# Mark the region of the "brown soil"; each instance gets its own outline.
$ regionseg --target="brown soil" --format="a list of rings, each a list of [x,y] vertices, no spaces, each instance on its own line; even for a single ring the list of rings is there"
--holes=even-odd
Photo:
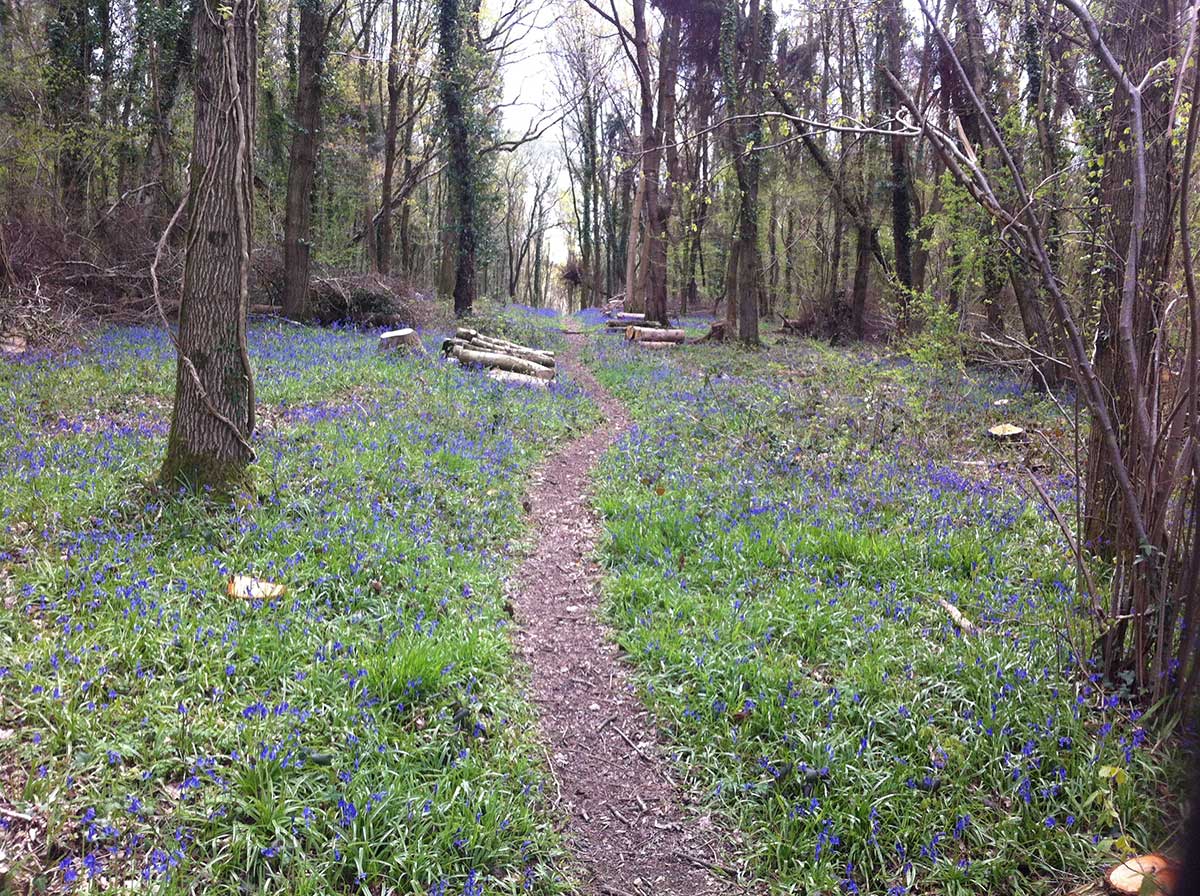
[[[578,860],[577,872],[585,893],[624,896],[639,894],[702,896],[738,889],[722,857],[724,837],[709,818],[685,810],[686,795],[674,782],[657,740],[653,719],[636,696],[612,634],[598,618],[600,570],[593,559],[598,525],[587,501],[590,474],[602,454],[630,424],[626,411],[577,361],[580,334],[568,333],[569,349],[560,356],[560,367],[592,394],[605,419],[599,427],[561,447],[535,474],[529,494],[532,532],[532,551],[522,562],[510,591],[518,626],[517,643],[531,671],[531,696],[539,711],[541,740],[546,745],[560,808],[568,817],[568,841]]]

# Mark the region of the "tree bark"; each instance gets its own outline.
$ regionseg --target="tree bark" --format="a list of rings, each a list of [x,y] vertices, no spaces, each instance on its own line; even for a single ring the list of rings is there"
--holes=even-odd
[[[297,84],[286,201],[284,231],[284,279],[283,314],[294,319],[308,318],[308,293],[310,280],[312,196],[315,175],[322,95],[321,81],[323,68],[325,19],[320,0],[301,0]]]
[[[174,406],[162,478],[165,483],[185,482],[194,487],[229,492],[249,484],[247,467],[254,455],[249,443],[254,423],[254,386],[247,348],[246,327],[253,207],[253,155],[257,76],[257,18],[254,0],[228,0],[229,6],[220,11],[204,7],[195,18],[195,104],[189,210],[178,337],[178,358]]]
[[[477,293],[477,200],[475,136],[470,128],[467,89],[470,76],[463,58],[464,40],[464,14],[473,14],[472,0],[465,0],[467,9],[459,0],[439,0],[439,21],[440,91],[447,135],[447,172],[454,229],[454,265],[453,306],[456,315],[461,317],[471,313]]]

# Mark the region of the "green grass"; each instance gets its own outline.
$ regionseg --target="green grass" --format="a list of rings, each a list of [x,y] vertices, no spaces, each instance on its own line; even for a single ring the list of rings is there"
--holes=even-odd
[[[747,837],[751,869],[777,892],[1051,893],[1094,878],[1124,850],[1162,846],[1178,814],[1179,755],[1136,710],[1083,678],[1066,633],[1075,610],[1072,563],[1056,526],[1018,487],[1021,466],[1044,467],[1040,442],[1006,449],[988,441],[985,427],[1009,418],[1059,437],[1049,401],[999,378],[881,361],[808,343],[756,353],[711,346],[680,349],[667,358],[603,341],[590,356],[599,377],[632,407],[637,427],[606,458],[597,478],[598,505],[606,520],[607,610],[685,775]],[[956,604],[983,632],[964,639],[937,599]],[[1070,482],[1048,476],[1045,483],[1070,519]]]
[[[542,793],[542,759],[510,646],[501,584],[508,569],[504,546],[523,532],[520,499],[526,472],[549,447],[592,420],[590,402],[569,382],[548,392],[506,387],[430,358],[376,354],[372,335],[264,325],[251,333],[261,407],[255,474],[259,499],[242,507],[150,488],[163,452],[173,370],[172,349],[156,331],[116,330],[98,334],[77,355],[26,361],[0,369],[0,393],[8,396],[0,432],[0,551],[5,587],[0,634],[0,803],[38,820],[34,840],[20,819],[0,822],[0,850],[9,856],[0,889],[113,891],[142,885],[161,893],[296,893],[559,892],[564,886],[561,846]],[[237,572],[286,585],[285,597],[268,604],[228,598],[225,579]]]

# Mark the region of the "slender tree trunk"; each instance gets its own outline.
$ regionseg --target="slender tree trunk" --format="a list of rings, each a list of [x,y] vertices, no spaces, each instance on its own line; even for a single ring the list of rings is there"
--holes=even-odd
[[[1110,412],[1120,428],[1119,437],[1131,475],[1145,475],[1152,460],[1139,449],[1145,438],[1135,433],[1133,401],[1135,394],[1153,391],[1133,377],[1121,345],[1122,287],[1131,229],[1134,162],[1129,131],[1132,114],[1129,99],[1119,87],[1115,90],[1108,130],[1100,207],[1109,211],[1104,220],[1103,243],[1108,246],[1096,285],[1101,299],[1094,365],[1111,401]],[[1142,363],[1140,373],[1145,374],[1165,298],[1172,238],[1175,178],[1168,111],[1171,100],[1169,84],[1161,79],[1144,90],[1143,109],[1147,147],[1147,219],[1139,255],[1137,300],[1127,312],[1133,353]],[[1173,36],[1174,8],[1165,0],[1118,0],[1110,17],[1112,47],[1136,85],[1151,67],[1171,57]],[[1101,426],[1092,425],[1085,507],[1087,539],[1091,548],[1107,555],[1118,548],[1120,539],[1127,536],[1114,467],[1103,448]],[[1113,669],[1123,665],[1119,656],[1108,657]]]
[[[147,117],[148,136],[143,171],[144,183],[159,184],[150,194],[153,216],[164,221],[170,216],[178,202],[177,185],[172,158],[172,115],[191,60],[191,50],[194,10],[189,0],[174,0],[158,7],[155,22],[175,16],[179,18],[176,29],[159,29],[148,23],[147,27],[155,28],[149,47],[149,68],[151,95]]]
[[[907,139],[898,133],[888,137],[891,168],[892,227],[895,256],[895,274],[900,287],[900,310],[899,328],[902,334],[909,327],[909,301],[913,285],[912,262],[912,180],[908,163]],[[887,43],[887,67],[902,77],[901,32],[902,18],[899,0],[887,0],[884,31]],[[882,80],[888,98],[889,111],[894,115],[901,111],[901,103],[885,76]]]
[[[872,234],[869,228],[858,226],[856,234],[856,265],[852,283],[851,298],[851,316],[853,331],[856,338],[863,339],[866,334],[866,325],[865,316],[872,258]]]
[[[294,319],[307,319],[311,258],[311,231],[312,201],[320,123],[325,20],[320,0],[303,0],[300,5],[298,71],[285,212],[284,237],[284,280],[283,313]]]
[[[639,176],[633,203],[630,212],[626,253],[625,290],[625,308],[630,311],[639,312],[645,308],[644,295],[638,290],[638,259],[639,235],[645,195],[646,181]]]
[[[253,456],[249,444],[254,422],[254,386],[247,348],[246,324],[253,210],[253,156],[257,77],[257,18],[254,0],[228,0],[228,15],[205,10],[195,17],[195,104],[188,225],[178,337],[179,355],[173,413],[162,477],[168,483],[180,481],[222,492],[238,489],[247,483],[247,467]]]

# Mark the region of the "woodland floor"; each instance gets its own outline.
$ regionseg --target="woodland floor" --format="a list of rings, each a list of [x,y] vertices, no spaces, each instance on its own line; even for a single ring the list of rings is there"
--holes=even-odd
[[[1170,837],[1180,801],[1178,752],[1117,689],[1081,678],[1070,557],[1055,523],[1028,484],[1034,476],[1070,520],[1072,485],[1059,460],[1072,449],[1055,404],[1002,374],[962,369],[918,353],[832,350],[815,342],[774,342],[763,352],[707,344],[654,353],[624,344],[588,313],[569,320],[512,311],[479,327],[561,352],[563,376],[549,391],[503,386],[437,359],[376,354],[373,334],[256,323],[250,338],[261,403],[256,500],[227,504],[150,488],[164,445],[173,379],[172,346],[158,329],[104,329],[67,354],[27,353],[0,366],[0,893],[404,894],[431,896],[690,893],[1062,893],[1093,880],[1121,851],[1157,849]],[[286,585],[282,599],[231,600],[223,586],[237,572]],[[1021,445],[995,445],[984,432],[1001,419],[1018,421],[1036,435]],[[944,610],[951,603],[980,631],[965,638]]]

